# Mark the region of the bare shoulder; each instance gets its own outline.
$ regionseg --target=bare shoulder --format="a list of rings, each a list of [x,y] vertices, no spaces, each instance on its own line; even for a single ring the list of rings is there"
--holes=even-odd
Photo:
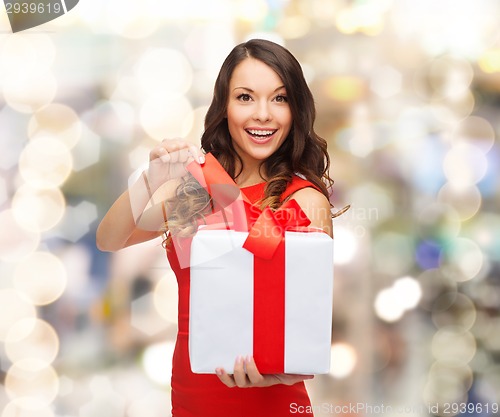
[[[311,187],[307,187],[297,191],[290,196],[291,199],[295,199],[307,216],[311,221],[311,226],[321,228],[331,236],[332,236],[331,206],[327,198],[319,191]]]

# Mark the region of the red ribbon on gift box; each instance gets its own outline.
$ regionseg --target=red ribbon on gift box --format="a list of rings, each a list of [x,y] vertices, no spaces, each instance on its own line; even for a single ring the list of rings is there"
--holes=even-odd
[[[286,202],[275,212],[268,208],[264,209],[253,223],[243,247],[251,252],[256,256],[263,259],[272,259],[281,241],[283,240],[286,230],[296,229],[300,227],[304,227],[309,225],[310,221],[302,210],[297,202],[293,199]]]
[[[215,210],[221,211],[224,218],[230,219],[232,225],[226,224],[225,226],[237,231],[244,231],[249,233],[243,247],[254,254],[254,315],[253,338],[253,355],[260,373],[284,373],[285,329],[285,242],[284,238],[286,230],[312,231],[305,228],[311,222],[295,200],[289,200],[274,212],[268,208],[261,210],[250,202],[212,154],[208,153],[205,157],[205,163],[201,166],[194,162],[188,165],[187,169],[212,197],[215,204]]]

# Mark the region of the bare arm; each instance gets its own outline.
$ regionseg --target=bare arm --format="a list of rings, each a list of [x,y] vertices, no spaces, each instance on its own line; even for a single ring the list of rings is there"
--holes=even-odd
[[[319,228],[325,231],[329,236],[333,237],[333,230],[330,204],[327,198],[320,192],[313,188],[309,187],[297,191],[289,198],[295,199],[307,216],[311,221],[310,226]]]
[[[132,187],[124,192],[114,203],[106,214],[97,228],[96,237],[96,246],[102,251],[116,251],[120,249],[158,237],[162,233],[161,228],[161,224],[157,224],[156,228],[148,227],[150,228],[139,227],[136,219],[133,213],[131,201],[131,195],[133,195],[135,204],[140,205],[142,202],[142,208],[145,209],[149,199],[146,188],[142,176]],[[157,217],[148,212],[148,218]]]
[[[148,171],[142,175],[116,200],[104,217],[98,227],[96,235],[96,246],[103,251],[114,251],[158,237],[164,232],[165,222],[162,204],[160,202],[174,195],[175,185],[175,180],[180,178],[186,174],[186,165],[193,160],[203,162],[203,155],[197,148],[182,140],[165,140],[151,151]]]

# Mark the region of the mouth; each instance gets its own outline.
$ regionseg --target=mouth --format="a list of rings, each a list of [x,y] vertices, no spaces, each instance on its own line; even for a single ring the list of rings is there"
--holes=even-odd
[[[268,142],[273,136],[277,131],[279,129],[245,129],[245,130],[250,137],[251,137],[253,141],[260,144]]]

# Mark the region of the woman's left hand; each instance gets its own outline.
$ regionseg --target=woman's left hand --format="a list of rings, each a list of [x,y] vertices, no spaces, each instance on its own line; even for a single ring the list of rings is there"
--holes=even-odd
[[[282,374],[261,374],[258,370],[253,357],[238,357],[235,363],[234,370],[234,374],[230,375],[223,368],[217,368],[216,373],[221,381],[227,386],[232,388],[233,387],[247,388],[254,387],[266,387],[278,384],[291,385],[306,380],[314,378],[314,375]]]

